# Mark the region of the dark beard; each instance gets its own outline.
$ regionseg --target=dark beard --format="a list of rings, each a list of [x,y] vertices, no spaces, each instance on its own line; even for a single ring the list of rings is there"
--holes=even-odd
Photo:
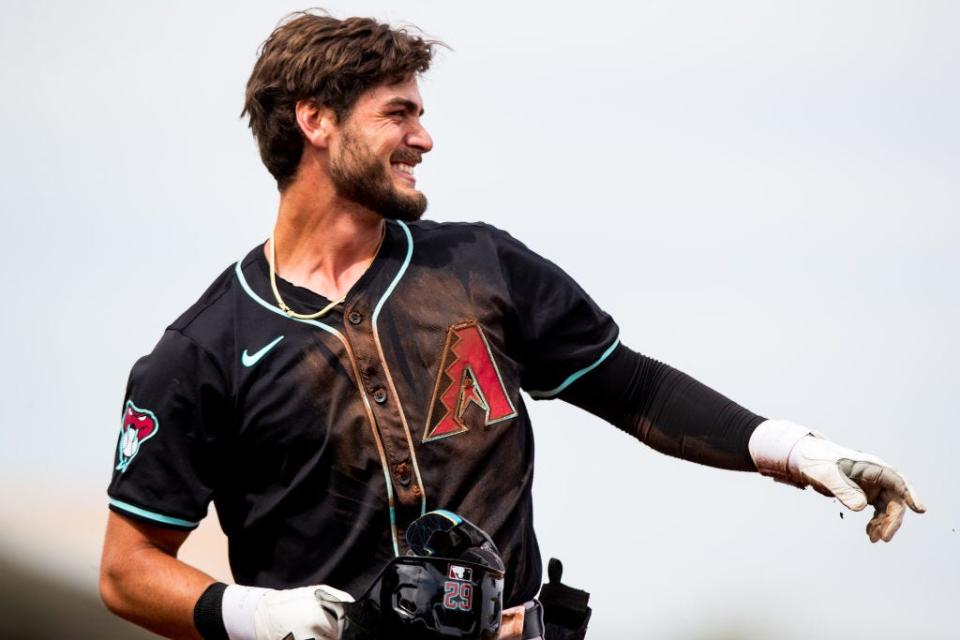
[[[420,219],[427,207],[427,198],[421,193],[407,195],[397,191],[383,164],[359,141],[344,129],[342,137],[343,148],[340,157],[332,160],[330,164],[330,174],[337,194],[379,214],[385,218],[393,220],[412,221]]]

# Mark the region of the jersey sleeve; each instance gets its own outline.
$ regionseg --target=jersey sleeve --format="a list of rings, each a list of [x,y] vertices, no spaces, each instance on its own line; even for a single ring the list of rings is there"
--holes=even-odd
[[[108,490],[110,509],[123,515],[168,528],[193,529],[205,515],[214,491],[218,464],[218,444],[228,413],[223,377],[209,355],[191,340],[176,330],[168,329],[151,354],[137,361],[131,372],[122,409],[118,441],[114,452],[113,475]]]
[[[534,399],[555,398],[572,383],[598,366],[612,353],[619,341],[619,327],[570,276],[555,264],[537,254],[505,232],[497,231],[498,253],[515,315],[514,339],[510,349],[522,365],[521,386]]]

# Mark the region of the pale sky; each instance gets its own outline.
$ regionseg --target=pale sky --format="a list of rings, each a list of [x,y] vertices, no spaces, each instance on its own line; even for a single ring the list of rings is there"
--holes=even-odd
[[[435,147],[418,169],[418,184],[430,199],[430,219],[483,221],[503,228],[570,272],[620,324],[625,344],[687,372],[764,416],[788,419],[814,427],[842,444],[880,455],[909,476],[930,512],[910,515],[891,545],[871,545],[864,532],[868,514],[844,513],[839,503],[753,475],[716,470],[662,456],[582,411],[559,402],[530,402],[537,440],[535,520],[544,557],[561,556],[569,583],[592,592],[593,640],[624,638],[946,638],[956,626],[952,610],[960,599],[960,487],[954,473],[958,436],[960,222],[960,5],[953,2],[356,2],[326,2],[332,13],[412,23],[449,44],[420,84]],[[6,2],[0,8],[1,209],[8,240],[0,259],[6,293],[0,430],[0,545],[94,589],[96,530],[102,521],[125,381],[131,365],[223,269],[268,235],[278,198],[240,113],[244,86],[259,44],[286,12],[304,7],[284,2]],[[80,546],[70,529],[88,514],[93,538]],[[36,519],[46,523],[42,546],[27,526]]]

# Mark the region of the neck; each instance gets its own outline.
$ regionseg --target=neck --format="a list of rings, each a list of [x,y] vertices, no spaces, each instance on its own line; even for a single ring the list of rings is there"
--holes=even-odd
[[[385,220],[378,214],[337,196],[329,180],[302,180],[298,179],[282,193],[273,236],[276,244],[276,274],[291,283],[309,289],[331,300],[339,300],[356,283],[374,259],[384,231]],[[268,259],[271,247],[265,248]]]

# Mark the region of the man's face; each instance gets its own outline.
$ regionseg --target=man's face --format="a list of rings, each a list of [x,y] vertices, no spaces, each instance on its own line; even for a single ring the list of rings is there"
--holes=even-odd
[[[422,155],[432,149],[433,141],[419,120],[423,113],[422,101],[415,78],[401,83],[376,87],[362,94],[350,114],[338,125],[339,135],[330,148],[330,174],[338,195],[356,202],[390,219],[415,220],[421,217],[427,206],[427,198],[415,188],[414,167],[421,162]]]

